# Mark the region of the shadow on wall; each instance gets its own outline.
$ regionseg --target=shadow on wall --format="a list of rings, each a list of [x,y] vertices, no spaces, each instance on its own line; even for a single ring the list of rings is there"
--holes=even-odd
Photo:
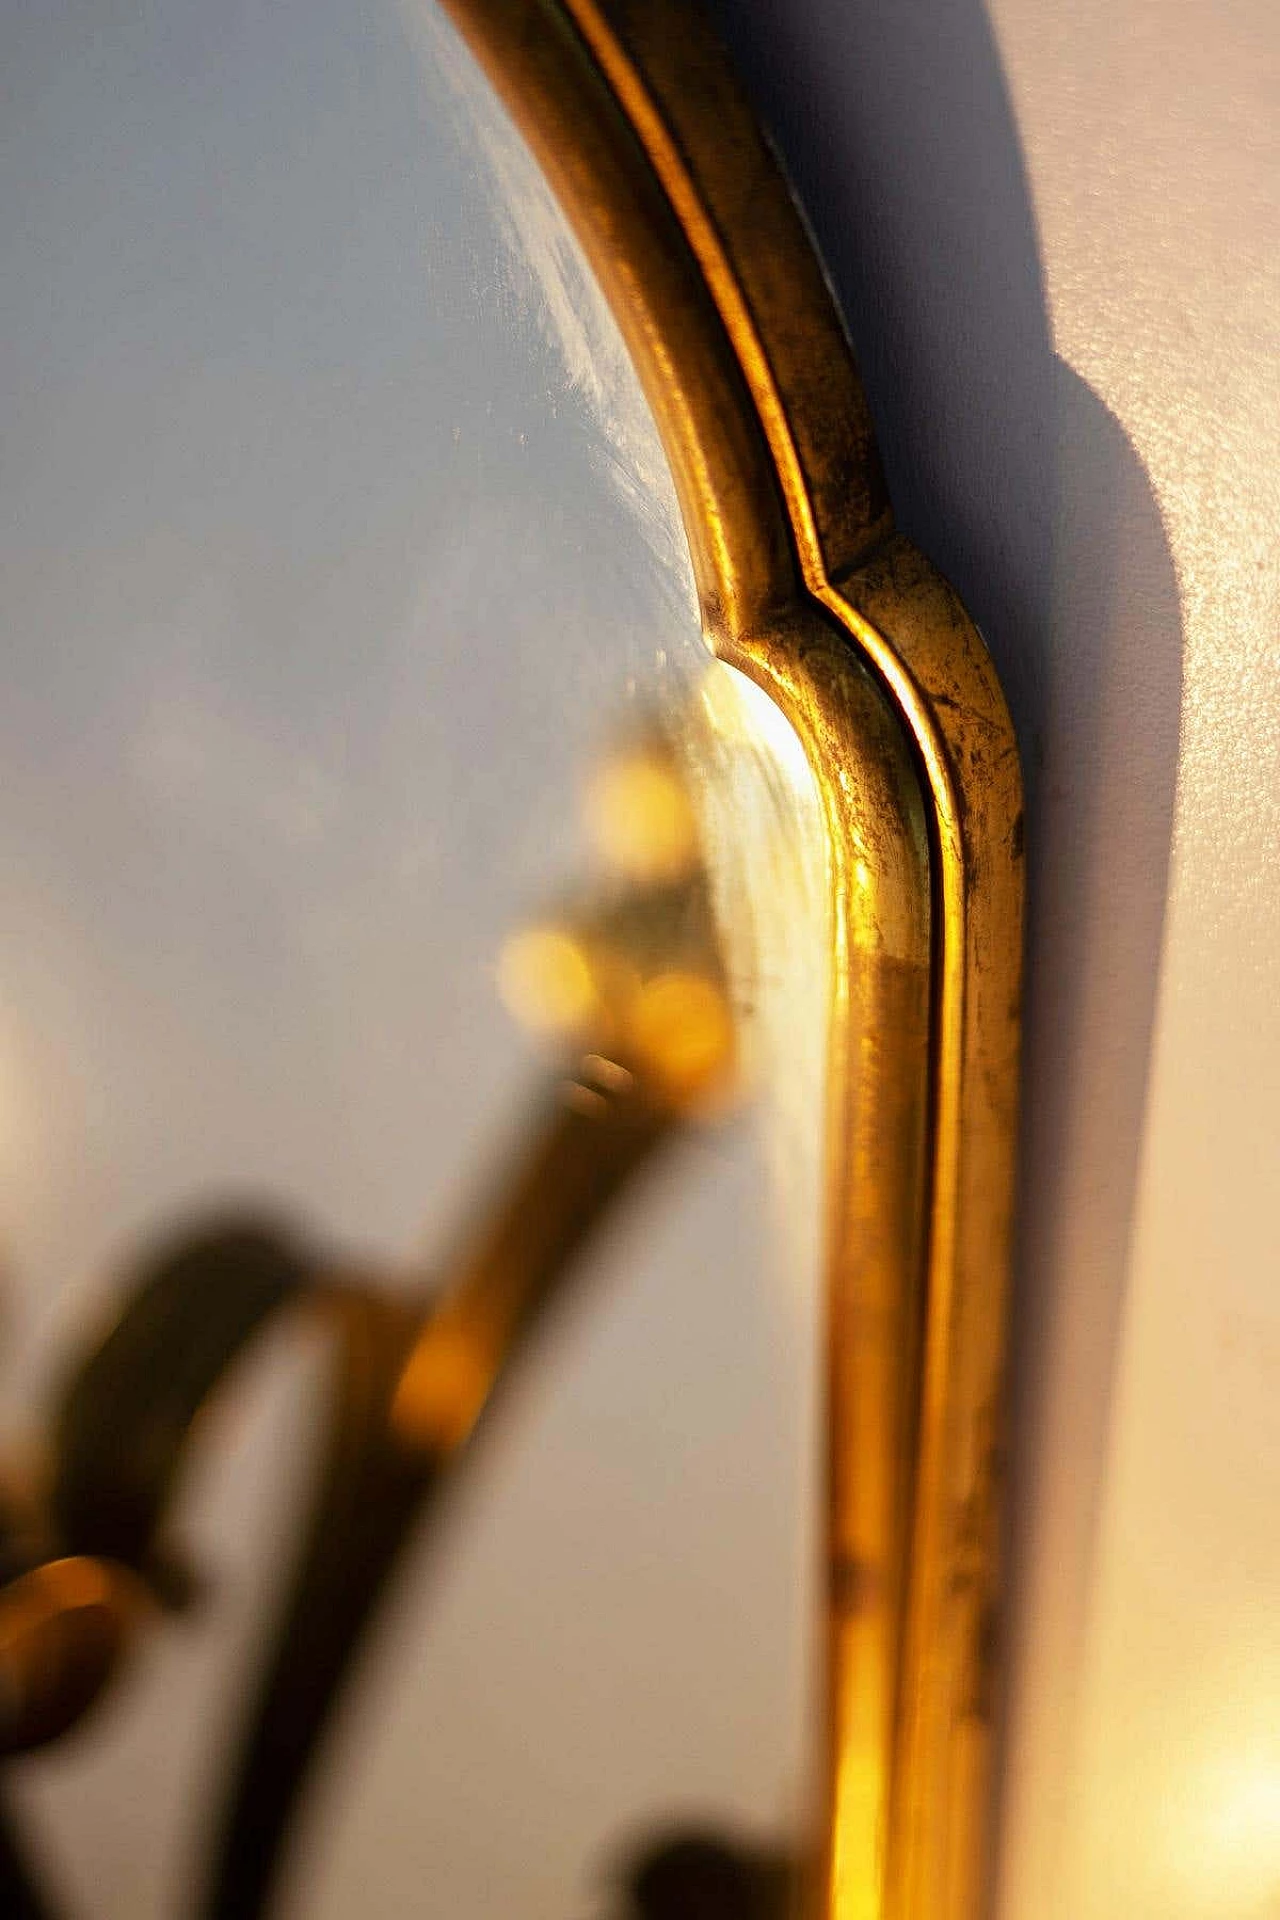
[[[1054,356],[1027,172],[994,37],[980,0],[713,0],[713,13],[796,182],[846,314],[876,418],[900,524],[955,583],[989,640],[1022,742],[1030,822],[1030,907],[1020,1236],[1014,1347],[1011,1693],[1006,1804],[1012,1826],[1037,1825],[1051,1854],[1070,1767],[1071,1703],[1085,1621],[1143,1128],[1163,932],[1179,736],[1182,635],[1175,571],[1149,480],[1122,427],[1089,387]]]

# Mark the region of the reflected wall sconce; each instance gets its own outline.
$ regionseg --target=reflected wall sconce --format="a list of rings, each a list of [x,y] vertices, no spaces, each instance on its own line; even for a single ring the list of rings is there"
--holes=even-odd
[[[826,1134],[826,1819],[803,1899],[827,1920],[978,1920],[985,1903],[998,1634],[1003,1374],[1015,1130],[1022,907],[1022,818],[1017,750],[999,685],[977,632],[945,581],[894,527],[864,394],[822,270],[774,160],[712,38],[680,0],[445,0],[449,11],[547,174],[609,299],[655,415],[679,493],[709,645],[762,689],[794,727],[817,781],[827,838],[831,931]],[[734,1040],[703,872],[693,850],[656,875],[617,874],[596,916],[551,928],[509,960],[515,997],[565,1036],[573,1055],[475,1243],[462,1251],[448,1287],[421,1310],[368,1275],[344,1273],[266,1223],[229,1222],[161,1251],[139,1276],[121,1320],[73,1378],[56,1427],[52,1489],[30,1512],[9,1515],[0,1620],[0,1736],[11,1753],[57,1737],[95,1697],[153,1607],[181,1604],[185,1575],[162,1552],[163,1517],[190,1423],[228,1365],[271,1314],[299,1304],[333,1322],[337,1360],[325,1467],[294,1593],[232,1786],[202,1913],[230,1920],[265,1910],[298,1791],[349,1657],[408,1529],[447,1485],[506,1368],[615,1193],[690,1111],[732,1085]],[[9,1842],[10,1912],[42,1911]],[[658,742],[648,770],[679,812],[678,784]]]

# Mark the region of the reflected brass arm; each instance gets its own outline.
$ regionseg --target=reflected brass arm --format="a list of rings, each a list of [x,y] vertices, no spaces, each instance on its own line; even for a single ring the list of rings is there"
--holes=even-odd
[[[592,1235],[638,1172],[691,1115],[728,1104],[739,1080],[735,1030],[692,815],[673,758],[654,740],[622,757],[621,774],[649,800],[654,832],[636,834],[645,814],[628,805],[614,883],[585,906],[513,941],[506,968],[511,994],[535,1023],[561,1029],[567,1068],[536,1104],[522,1148],[497,1182],[424,1310],[421,1287],[389,1287],[364,1270],[316,1257],[280,1226],[246,1219],[216,1222],[157,1249],[128,1283],[124,1312],[70,1381],[55,1428],[53,1490],[23,1569],[0,1594],[0,1674],[9,1676],[8,1750],[18,1751],[56,1736],[83,1714],[110,1677],[146,1603],[180,1605],[190,1583],[166,1538],[168,1514],[192,1430],[208,1400],[261,1327],[287,1307],[322,1314],[333,1331],[336,1355],[322,1470],[285,1613],[230,1774],[202,1911],[211,1920],[246,1920],[263,1911],[275,1888],[293,1815],[364,1629],[405,1545],[453,1483],[476,1429],[546,1315],[576,1272]]]

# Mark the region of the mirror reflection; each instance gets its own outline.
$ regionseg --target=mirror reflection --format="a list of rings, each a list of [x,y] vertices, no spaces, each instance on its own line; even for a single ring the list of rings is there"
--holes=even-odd
[[[667,1836],[728,1835],[767,1885],[810,1813],[824,880],[817,804],[795,739],[763,696],[706,652],[672,486],[644,400],[598,290],[536,168],[444,19],[429,5],[284,5],[211,18],[186,0],[108,4],[29,17],[15,28],[6,247],[5,677],[0,1086],[5,1423],[15,1457],[113,1308],[112,1284],[164,1228],[266,1207],[415,1303],[457,1279],[458,1251],[480,1243],[567,1072],[588,1107],[638,1075],[679,1118],[639,1179],[609,1199],[568,1298],[504,1392],[454,1501],[413,1537],[366,1644],[290,1848],[279,1911],[298,1914],[621,1914],[626,1867]],[[281,1325],[233,1375],[184,1470],[173,1529],[200,1588],[196,1604],[148,1628],[121,1678],[81,1729],[8,1770],[42,1872],[70,1912],[142,1920],[189,1912],[217,1777],[289,1578],[314,1462],[327,1350],[310,1330]],[[400,1404],[409,1427],[432,1427],[432,1366],[420,1356]],[[720,1872],[694,1845],[672,1871]]]

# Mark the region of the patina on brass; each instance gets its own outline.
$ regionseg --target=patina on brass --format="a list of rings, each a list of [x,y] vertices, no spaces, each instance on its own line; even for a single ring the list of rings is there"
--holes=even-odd
[[[893,526],[866,406],[849,348],[802,222],[718,48],[683,0],[444,0],[557,190],[619,320],[660,428],[680,497],[710,646],[764,689],[795,727],[819,786],[829,848],[831,927],[826,1171],[827,1607],[826,1825],[812,1908],[826,1920],[978,1920],[984,1901],[996,1637],[1001,1411],[1015,1112],[1022,893],[1020,783],[1012,730],[989,659],[955,595]],[[272,1229],[236,1222],[161,1253],[119,1325],[72,1383],[59,1430],[47,1541],[9,1571],[2,1639],[12,1747],[49,1736],[77,1715],[104,1682],[135,1619],[137,1583],[172,1602],[183,1577],[164,1557],[163,1510],[195,1412],[248,1339],[278,1308],[301,1302],[331,1316],[339,1352],[330,1443],[296,1589],[233,1782],[206,1913],[246,1917],[268,1899],[294,1800],[354,1643],[413,1519],[434,1495],[610,1197],[682,1118],[732,1081],[733,1033],[697,870],[676,864],[606,910],[551,930],[568,970],[546,1003],[572,1026],[576,992],[585,1010],[577,1061],[440,1298],[418,1305],[318,1260]],[[0,1829],[0,1883],[24,1886],[21,1864]]]
[[[833,895],[828,1139],[829,1643],[829,1830],[822,1902],[831,1920],[969,1920],[983,1906],[997,1613],[1002,1376],[1013,1179],[1022,906],[1021,790],[1015,738],[993,669],[975,629],[947,584],[894,528],[857,371],[816,258],[775,164],[711,36],[680,0],[445,0],[547,173],[612,304],[660,427],[683,509],[707,635],[716,652],[758,681],[796,726],[820,785],[830,843]]]

